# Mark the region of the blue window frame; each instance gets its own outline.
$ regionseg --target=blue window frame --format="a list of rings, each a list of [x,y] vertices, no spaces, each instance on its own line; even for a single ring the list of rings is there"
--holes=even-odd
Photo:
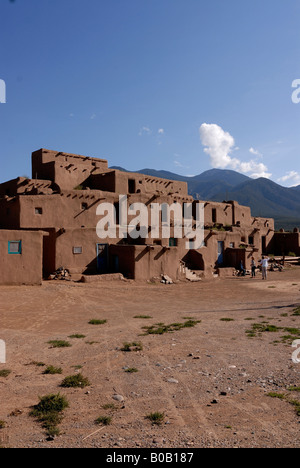
[[[18,241],[9,241],[8,244],[8,253],[11,254],[15,254],[19,255],[22,254],[22,241],[20,240]]]

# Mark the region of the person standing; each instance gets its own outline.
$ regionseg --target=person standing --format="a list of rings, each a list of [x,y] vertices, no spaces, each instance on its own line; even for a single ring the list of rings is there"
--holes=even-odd
[[[269,258],[264,256],[263,256],[261,261],[260,262],[262,269],[262,278],[263,280],[267,280],[267,275],[269,263]]]
[[[252,277],[253,279],[256,275],[256,265],[254,257],[252,257],[251,264]]]
[[[243,261],[241,261],[240,264],[240,270],[239,268],[240,272],[241,277],[242,276],[246,276],[246,271],[244,267]]]

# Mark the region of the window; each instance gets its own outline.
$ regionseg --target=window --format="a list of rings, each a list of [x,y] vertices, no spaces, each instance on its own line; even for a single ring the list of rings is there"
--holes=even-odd
[[[128,182],[128,193],[131,194],[135,193],[136,191],[136,187],[135,180],[133,179],[129,179]]]
[[[217,222],[217,212],[216,208],[213,208],[212,211],[212,222],[215,223]]]
[[[8,244],[8,253],[11,254],[21,254],[22,252],[22,241],[20,240],[18,241],[9,241]]]
[[[82,210],[87,210],[88,208],[88,204],[86,203],[82,203],[81,206]]]
[[[235,243],[231,242],[229,246],[231,247],[229,248],[235,248]]]
[[[118,202],[114,203],[114,204],[116,219],[116,225],[119,225],[120,223],[120,206],[119,202]]]
[[[43,211],[44,210],[40,207],[36,207],[35,210],[35,214],[38,215],[42,215]]]
[[[248,243],[250,245],[254,245],[254,237],[253,236],[249,236]]]
[[[73,254],[75,255],[82,254],[82,247],[73,247]]]
[[[177,245],[177,239],[175,238],[170,238],[169,241],[169,247],[176,247]]]

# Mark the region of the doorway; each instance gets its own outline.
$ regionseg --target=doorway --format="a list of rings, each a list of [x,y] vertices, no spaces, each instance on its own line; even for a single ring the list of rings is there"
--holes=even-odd
[[[217,263],[219,264],[223,264],[224,258],[224,242],[222,241],[218,241],[218,256]]]
[[[97,272],[101,274],[107,273],[108,269],[108,244],[97,244]]]

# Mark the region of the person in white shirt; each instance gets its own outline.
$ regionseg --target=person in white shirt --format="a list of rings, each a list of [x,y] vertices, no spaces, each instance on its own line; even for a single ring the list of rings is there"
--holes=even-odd
[[[267,279],[267,273],[269,264],[269,260],[271,260],[267,257],[263,256],[261,261],[260,262],[262,269],[262,279],[265,280]]]

